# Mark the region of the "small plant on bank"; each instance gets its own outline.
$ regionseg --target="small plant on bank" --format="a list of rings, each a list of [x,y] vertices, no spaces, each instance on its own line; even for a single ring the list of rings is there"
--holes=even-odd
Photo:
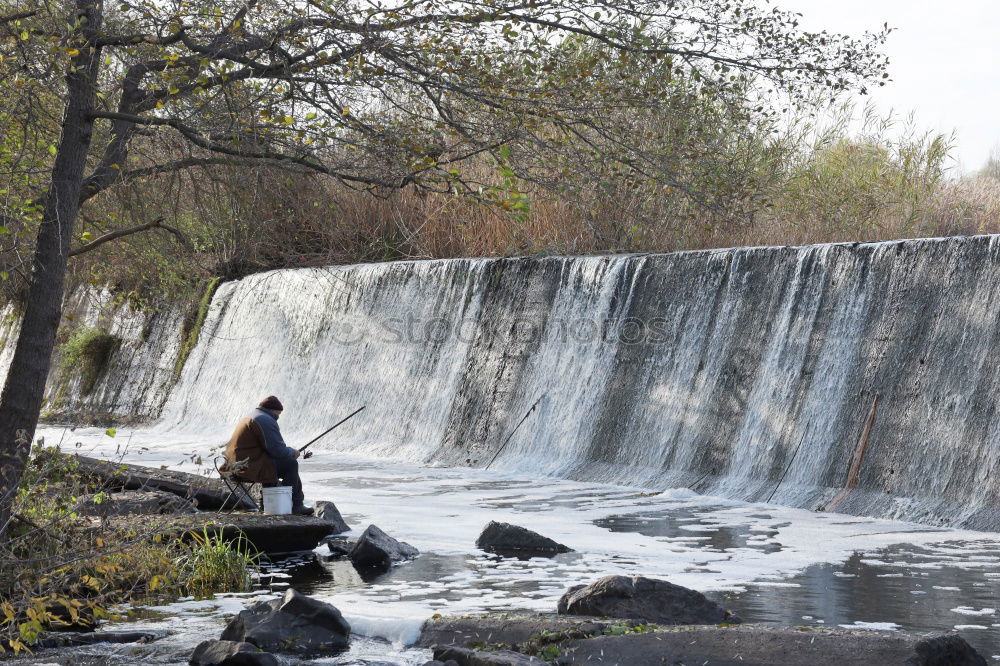
[[[79,370],[81,377],[81,394],[86,395],[92,391],[101,372],[119,343],[119,339],[96,328],[80,328],[75,330],[60,348],[60,352],[62,357],[61,366],[64,371]]]
[[[241,534],[236,541],[227,541],[220,532],[210,533],[205,526],[200,534],[196,533],[192,535],[192,541],[187,545],[188,551],[177,560],[179,579],[189,594],[198,597],[207,597],[216,592],[240,592],[248,590],[252,583],[252,573],[255,569],[259,556],[255,548]]]

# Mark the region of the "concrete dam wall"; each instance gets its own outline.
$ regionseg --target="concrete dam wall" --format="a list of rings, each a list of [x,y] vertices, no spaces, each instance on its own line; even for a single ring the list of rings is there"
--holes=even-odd
[[[225,284],[216,292],[196,346],[173,383],[181,317],[162,316],[120,346],[94,390],[107,414],[158,416],[157,429],[217,443],[227,437],[232,424],[265,394],[278,394],[287,407],[281,423],[290,440],[312,436],[362,404],[368,409],[317,446],[425,463],[474,466],[657,488],[688,486],[703,494],[981,529],[1000,529],[1000,477],[994,472],[1000,452],[1000,236],[980,236],[884,243],[754,248],[648,255],[428,261],[277,271]]]

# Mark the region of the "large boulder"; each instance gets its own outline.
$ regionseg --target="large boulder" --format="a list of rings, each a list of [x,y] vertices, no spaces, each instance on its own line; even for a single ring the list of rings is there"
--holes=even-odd
[[[419,551],[414,547],[406,543],[396,540],[374,525],[369,525],[350,551],[349,558],[356,568],[368,573],[382,573],[388,571],[393,564],[412,559],[419,555]]]
[[[740,619],[717,603],[710,600],[699,592],[661,580],[635,576],[607,576],[589,585],[574,586],[566,591],[558,603],[557,609],[560,614],[625,618],[665,625],[739,623]]]
[[[267,651],[286,651],[304,653],[339,651],[347,648],[349,643],[350,626],[338,609],[327,603],[316,600],[301,594],[289,588],[281,598],[257,603],[240,613],[228,624],[221,637],[223,641],[247,642]]]
[[[281,666],[285,662],[274,655],[266,652],[262,652],[259,648],[249,643],[224,640],[207,640],[197,645],[188,662],[192,666]]]
[[[330,534],[339,534],[350,531],[350,527],[342,517],[339,511],[334,503],[329,501],[317,501],[314,505],[314,515],[321,520],[329,522],[332,526]]]
[[[970,645],[960,636],[956,634],[946,634],[927,638],[917,642],[914,647],[915,655],[906,660],[906,666],[987,666],[987,661]]]
[[[507,523],[491,521],[484,529],[476,541],[476,546],[484,551],[505,555],[519,555],[523,554],[548,556],[573,551],[566,546],[523,527]]]
[[[480,651],[454,646],[447,646],[434,650],[434,659],[439,662],[455,663],[459,666],[546,666],[546,662],[534,657],[508,650]]]

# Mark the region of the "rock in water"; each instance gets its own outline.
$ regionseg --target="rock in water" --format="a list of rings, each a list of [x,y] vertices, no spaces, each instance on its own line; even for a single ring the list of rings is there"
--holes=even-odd
[[[566,546],[523,527],[506,523],[491,521],[484,529],[476,541],[476,546],[485,551],[503,555],[510,554],[553,555],[573,551]]]
[[[190,666],[280,666],[286,662],[273,655],[265,652],[261,652],[259,648],[249,643],[224,640],[208,640],[199,644],[195,649],[189,661]]]
[[[738,623],[740,619],[718,604],[710,600],[700,593],[665,581],[636,576],[607,576],[592,584],[571,587],[559,600],[557,610],[561,614],[626,618],[664,625]]]
[[[329,559],[337,559],[349,556],[356,543],[344,537],[333,536],[325,539],[321,543],[326,545],[330,552]]]
[[[314,506],[314,515],[320,519],[332,523],[334,527],[330,534],[340,534],[344,532],[351,531],[349,525],[345,522],[335,504],[329,501],[317,501]]]
[[[914,647],[916,655],[906,660],[906,666],[987,666],[987,661],[970,645],[960,636],[956,634],[945,634],[924,639],[916,643]]]
[[[288,651],[306,653],[344,650],[349,644],[350,626],[338,609],[327,603],[316,600],[289,589],[282,598],[258,603],[239,613],[227,626],[221,637],[223,641],[245,641],[267,651]]]
[[[419,551],[414,547],[404,542],[400,542],[388,535],[375,525],[369,525],[350,552],[349,557],[356,568],[370,572],[377,572],[381,573],[389,570],[393,564],[414,558],[419,555]]]

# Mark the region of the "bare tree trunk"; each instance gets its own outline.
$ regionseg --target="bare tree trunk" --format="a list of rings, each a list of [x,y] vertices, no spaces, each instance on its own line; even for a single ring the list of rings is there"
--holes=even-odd
[[[92,48],[102,23],[102,0],[76,0],[76,16],[85,17],[81,28],[83,43],[78,45],[79,54],[71,60],[66,76],[67,96],[60,139],[52,169],[50,186],[44,200],[43,215],[36,242],[29,292],[13,357],[0,398],[0,539],[5,532],[11,515],[11,504],[26,463],[41,407],[55,339],[61,316],[65,276],[73,232],[78,212],[85,165],[92,135],[96,85],[101,48]]]

